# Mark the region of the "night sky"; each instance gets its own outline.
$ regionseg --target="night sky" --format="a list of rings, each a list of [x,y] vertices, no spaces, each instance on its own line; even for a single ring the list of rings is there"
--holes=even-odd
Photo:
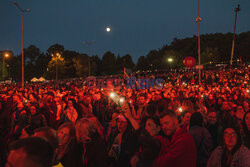
[[[23,9],[31,9],[31,12],[25,13],[24,20],[24,49],[32,44],[40,48],[43,53],[52,45],[56,43],[63,45],[68,50],[74,50],[81,53],[87,53],[87,46],[83,44],[83,41],[96,41],[92,48],[92,53],[101,57],[108,50],[118,55],[123,56],[129,52],[135,62],[141,56],[145,56],[150,50],[161,48],[163,45],[170,44],[174,37],[180,38],[191,37],[197,34],[197,24],[195,20],[197,16],[197,7],[198,0],[19,0],[18,3]],[[237,33],[245,32],[250,30],[250,0],[200,0],[200,17],[203,19],[201,23],[201,34],[218,32],[222,33],[233,32],[234,20],[234,9],[239,3],[241,6],[241,10],[238,14]],[[13,50],[15,54],[21,54],[21,13],[11,0],[0,0],[0,19],[1,23],[0,30],[0,50]],[[110,27],[111,31],[106,33],[106,27]]]

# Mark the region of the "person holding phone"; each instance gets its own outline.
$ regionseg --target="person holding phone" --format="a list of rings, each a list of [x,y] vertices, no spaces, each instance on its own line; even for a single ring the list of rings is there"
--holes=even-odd
[[[108,139],[107,144],[108,142],[108,147],[109,165],[113,167],[129,167],[131,163],[129,163],[131,158],[138,149],[138,140],[131,126],[130,122],[121,114],[117,116],[116,123],[116,127],[115,131],[112,131]],[[126,108],[129,106],[125,104],[120,107],[124,108],[122,110],[123,112],[125,107]]]

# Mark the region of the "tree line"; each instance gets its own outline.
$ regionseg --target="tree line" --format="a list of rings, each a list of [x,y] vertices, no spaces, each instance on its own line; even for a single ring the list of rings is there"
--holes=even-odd
[[[165,45],[158,49],[151,50],[147,55],[139,57],[137,63],[133,62],[131,55],[127,54],[122,56],[116,55],[110,51],[107,51],[100,59],[100,55],[90,56],[84,53],[79,53],[75,51],[65,49],[63,45],[57,44],[50,46],[44,54],[38,47],[31,45],[27,48],[24,49],[25,63],[25,80],[29,81],[32,77],[39,77],[43,76],[47,79],[55,79],[56,65],[58,65],[58,73],[59,79],[84,77],[88,76],[89,61],[90,63],[90,69],[91,75],[109,75],[123,73],[124,67],[133,71],[156,70],[172,68],[179,68],[184,66],[183,61],[187,56],[191,56],[197,59],[197,36],[181,39],[174,38],[170,45]],[[231,53],[232,41],[232,33],[227,33],[225,34],[219,33],[207,34],[201,35],[201,64],[205,65],[209,63],[229,63]],[[242,62],[249,62],[250,56],[250,31],[238,34],[236,37],[234,53],[234,60],[242,60]],[[12,56],[5,60],[5,67],[0,69],[2,75],[2,70],[4,70],[4,78],[6,79],[11,78],[12,80],[19,81],[21,80],[21,55],[14,56],[13,51],[8,51]],[[168,62],[167,58],[172,58],[174,62]],[[60,56],[55,56],[56,54],[60,54]]]

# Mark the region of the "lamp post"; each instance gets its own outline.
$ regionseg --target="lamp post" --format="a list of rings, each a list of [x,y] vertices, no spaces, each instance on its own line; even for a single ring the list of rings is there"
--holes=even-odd
[[[95,43],[94,39],[93,41],[89,42],[85,41],[83,41],[83,44],[86,44],[88,47],[88,54],[89,58],[88,63],[88,67],[89,71],[88,69],[89,75],[90,77],[90,71],[91,73],[90,68],[90,59],[91,49],[91,45]]]
[[[25,12],[29,12],[32,10],[28,9],[23,10],[16,1],[14,1],[14,5],[18,6],[17,7],[21,12],[22,27],[22,87],[24,87],[24,58],[23,43],[23,16]]]
[[[10,68],[9,64],[6,65],[8,74],[8,80],[10,80]]]
[[[198,24],[198,56],[199,70],[199,86],[201,83],[201,75],[200,60],[200,21],[202,20],[199,15],[199,0],[198,1],[198,18],[197,16],[196,21]]]
[[[3,62],[2,65],[2,78],[4,82],[4,72],[5,62],[5,58],[9,57],[9,55],[10,54],[6,53],[2,55]]]
[[[237,8],[235,8],[234,12],[235,10],[235,16],[234,31],[233,36],[232,47],[231,54],[230,65],[232,65],[233,61],[234,50],[235,44],[235,33],[236,29],[237,17],[237,12],[241,11],[240,10],[240,6],[239,3]]]
[[[58,58],[60,58],[62,56],[58,53],[56,53],[55,56],[54,55],[53,53],[52,56],[53,57],[55,57],[56,60],[56,82],[58,82]]]
[[[171,66],[172,67],[173,58],[168,58],[167,60],[170,65],[170,69],[172,70]]]

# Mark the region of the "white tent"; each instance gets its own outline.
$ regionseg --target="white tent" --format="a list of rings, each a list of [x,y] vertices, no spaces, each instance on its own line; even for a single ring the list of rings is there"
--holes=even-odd
[[[40,82],[45,82],[46,81],[45,78],[41,77],[37,80]]]
[[[38,79],[35,77],[31,79],[31,82],[38,82]]]

